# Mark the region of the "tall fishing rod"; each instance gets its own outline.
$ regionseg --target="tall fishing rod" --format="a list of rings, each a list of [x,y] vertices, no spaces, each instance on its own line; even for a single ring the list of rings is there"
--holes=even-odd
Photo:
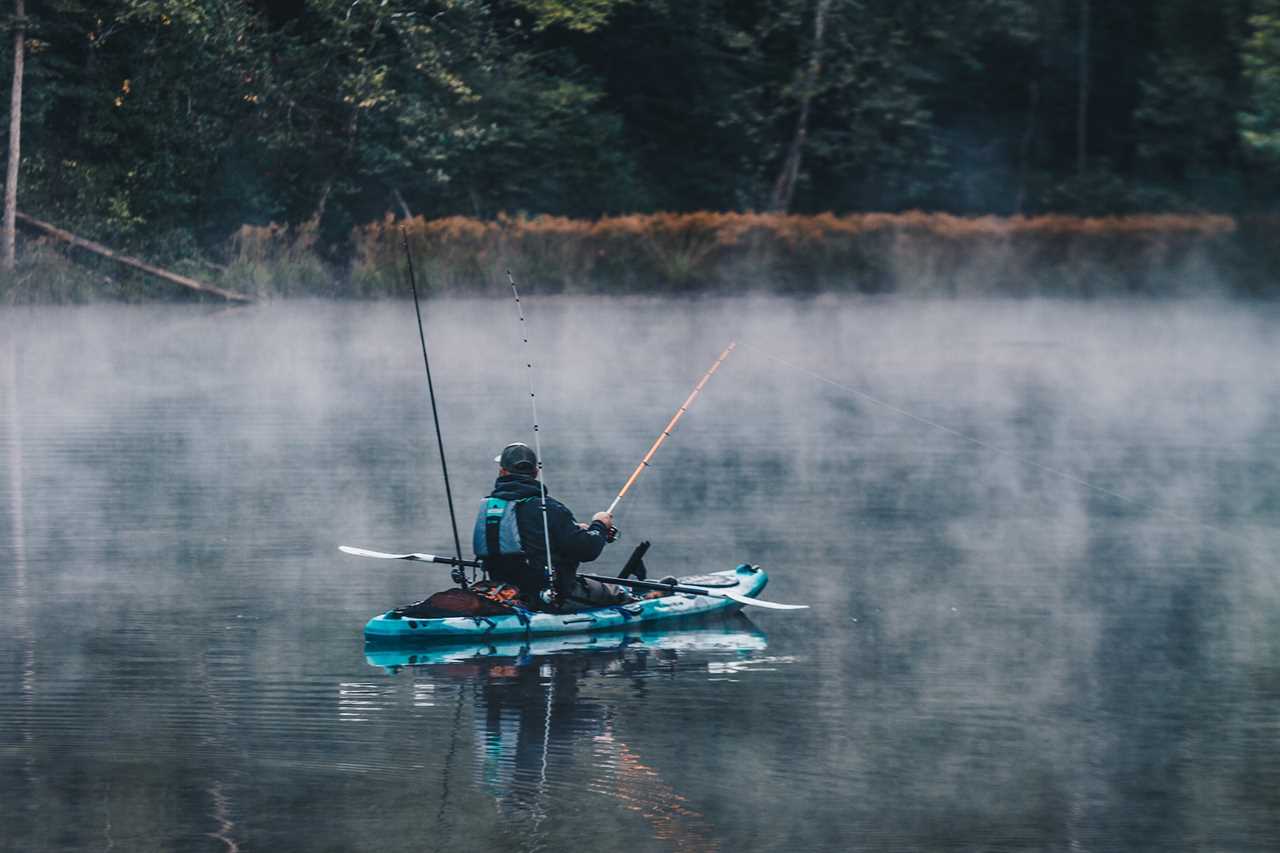
[[[736,342],[730,342],[728,346],[719,356],[708,371],[701,378],[689,396],[680,407],[633,472],[606,511],[611,515],[618,504],[625,495],[641,473],[648,465],[650,460],[661,445],[670,435],[679,420],[687,410],[711,377],[736,346]]]
[[[427,378],[431,407],[444,481],[457,559],[462,561],[462,551],[452,496],[435,396],[430,368],[413,263],[405,229],[401,228],[402,242],[408,264],[408,274],[412,290],[424,364]],[[453,581],[466,589],[467,585],[465,572],[460,566],[456,566],[451,574]]]
[[[532,410],[534,440],[535,444],[534,450],[537,458],[537,469],[541,500],[541,511],[544,534],[545,556],[545,573],[548,585],[544,594],[547,598],[546,603],[552,603],[556,596],[556,588],[551,556],[551,543],[547,511],[547,492],[544,474],[543,456],[540,446],[540,431],[533,382],[533,369],[532,358],[529,354],[529,342],[526,329],[527,325],[517,287],[511,272],[508,268],[506,273],[515,301],[519,322],[520,335],[525,346],[526,364],[528,371],[529,393]]]

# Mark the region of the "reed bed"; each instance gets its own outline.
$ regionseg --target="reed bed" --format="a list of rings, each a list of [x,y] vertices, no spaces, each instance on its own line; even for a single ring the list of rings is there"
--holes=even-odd
[[[427,294],[505,294],[505,271],[510,268],[524,288],[544,293],[601,294],[687,294],[755,292],[899,294],[923,296],[1043,295],[1085,296],[1236,294],[1269,297],[1280,293],[1280,216],[1236,218],[1223,215],[964,217],[935,213],[797,215],[699,212],[616,216],[594,220],[508,216],[485,221],[466,217],[386,219],[353,229],[344,265],[336,265],[321,253],[315,224],[244,226],[228,242],[225,269],[215,277],[219,285],[260,298],[310,295],[352,298],[403,296],[407,291],[402,232],[413,250],[421,290]],[[35,290],[0,281],[0,301],[77,301],[92,297],[89,276],[73,273],[52,248],[41,245],[27,268],[27,282],[41,280],[41,269],[56,272],[63,285]],[[98,292],[97,298],[157,298],[153,289],[132,281],[121,293]]]
[[[236,292],[257,298],[315,295],[334,295],[339,289],[335,283],[340,278],[322,259],[317,249],[318,240],[316,222],[310,222],[291,227],[274,224],[263,226],[243,225],[230,239],[228,253],[229,264],[221,279],[222,285]]]
[[[355,258],[350,275],[354,295],[397,292],[404,287],[403,228],[431,291],[489,293],[503,288],[505,268],[547,293],[690,293],[765,290],[800,292],[835,291],[931,295],[1159,293],[1224,288],[1222,266],[1240,266],[1237,220],[1221,215],[1162,215],[1090,218],[1060,216],[971,218],[915,212],[897,214],[807,215],[705,213],[618,216],[589,221],[549,217],[500,217],[489,222],[465,218],[386,220],[358,228],[354,234]]]

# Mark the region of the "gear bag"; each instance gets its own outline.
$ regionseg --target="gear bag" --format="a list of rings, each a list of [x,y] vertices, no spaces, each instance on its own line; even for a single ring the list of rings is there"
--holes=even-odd
[[[506,584],[491,584],[483,581],[468,589],[454,588],[438,592],[421,601],[395,608],[394,614],[403,618],[446,618],[462,616],[506,615],[513,613],[512,603],[518,604],[518,590]]]

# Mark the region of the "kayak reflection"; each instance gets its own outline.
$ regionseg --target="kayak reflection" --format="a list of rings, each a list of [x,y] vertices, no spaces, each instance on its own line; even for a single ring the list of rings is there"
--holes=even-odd
[[[680,628],[640,630],[634,629],[548,636],[519,636],[492,638],[482,642],[384,646],[367,642],[365,648],[366,662],[394,673],[402,667],[506,659],[517,665],[527,665],[531,658],[564,655],[599,655],[612,659],[618,656],[644,658],[651,653],[665,660],[676,660],[681,652],[719,653],[745,655],[765,650],[768,638],[746,617],[738,614],[727,619],[697,627],[686,624]]]
[[[531,638],[454,647],[425,646],[418,649],[367,647],[366,661],[393,674],[412,674],[416,684],[427,678],[440,687],[451,682],[460,692],[474,697],[472,737],[476,783],[493,799],[503,820],[521,825],[534,838],[547,818],[567,819],[565,814],[553,813],[553,803],[563,802],[566,787],[609,797],[643,820],[654,837],[671,845],[674,850],[718,850],[714,828],[621,734],[624,706],[633,706],[655,678],[703,677],[713,681],[727,667],[742,665],[745,673],[767,648],[767,636],[741,614],[733,619],[699,627]],[[621,690],[610,689],[611,678]]]

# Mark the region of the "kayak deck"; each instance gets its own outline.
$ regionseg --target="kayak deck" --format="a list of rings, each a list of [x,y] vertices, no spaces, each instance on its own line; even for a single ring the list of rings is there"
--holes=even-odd
[[[402,617],[390,611],[374,617],[365,625],[364,636],[371,641],[461,641],[498,636],[540,634],[560,634],[623,628],[635,624],[686,617],[733,613],[744,605],[729,599],[689,594],[676,593],[653,599],[641,599],[622,604],[565,613],[521,612],[499,615],[422,618]],[[743,564],[734,569],[679,579],[681,585],[700,585],[716,591],[731,592],[750,597],[758,596],[767,584],[767,573],[758,567]]]

